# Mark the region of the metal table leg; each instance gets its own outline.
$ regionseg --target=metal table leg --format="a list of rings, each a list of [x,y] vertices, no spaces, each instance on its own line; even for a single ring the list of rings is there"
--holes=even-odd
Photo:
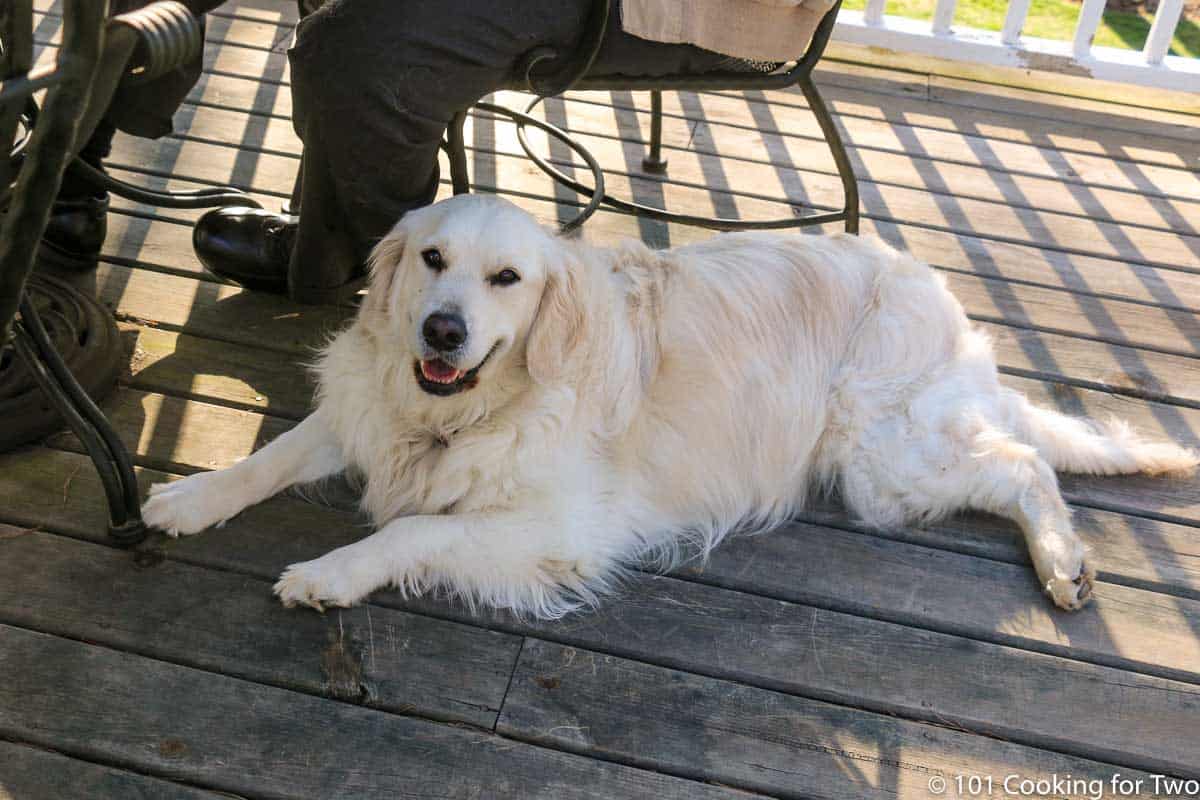
[[[0,206],[9,206],[0,225],[0,345],[8,345],[69,428],[79,437],[101,476],[110,509],[109,535],[121,545],[134,545],[146,537],[147,530],[140,517],[140,494],[131,460],[118,435],[59,354],[28,291],[37,250],[66,167],[77,151],[77,142],[96,127],[133,55],[144,74],[157,74],[187,60],[201,45],[198,24],[182,4],[166,0],[109,21],[106,2],[94,0],[63,0],[63,44],[54,70],[29,71],[32,50],[31,3],[26,0],[19,10],[7,9],[0,16],[0,36],[5,38],[0,101],[0,141],[10,141],[15,130],[15,113],[35,91],[50,86],[43,112],[28,111],[32,135],[20,159],[16,188],[9,194],[7,176],[13,165],[6,161],[0,193]],[[237,190],[227,187],[180,193],[148,192],[92,170],[91,178],[106,189],[138,201],[191,209],[232,204],[259,205]],[[115,323],[96,301],[54,281],[39,280],[39,292],[54,296],[59,305],[88,305],[92,317],[102,317],[115,341]]]

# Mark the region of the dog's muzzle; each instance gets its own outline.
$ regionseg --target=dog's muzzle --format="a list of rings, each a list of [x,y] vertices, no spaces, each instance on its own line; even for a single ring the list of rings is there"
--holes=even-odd
[[[438,396],[448,396],[477,386],[479,372],[497,350],[501,343],[499,339],[479,363],[469,370],[463,371],[441,358],[419,359],[414,362],[415,376],[420,387],[428,393]]]

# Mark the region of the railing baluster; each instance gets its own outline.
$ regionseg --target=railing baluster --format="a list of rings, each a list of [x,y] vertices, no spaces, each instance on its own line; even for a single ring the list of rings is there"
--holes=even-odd
[[[1002,42],[1007,45],[1017,45],[1029,10],[1030,0],[1010,0],[1002,31]]]
[[[878,25],[882,23],[885,8],[886,0],[867,0],[864,12],[864,23],[870,25]]]
[[[1143,52],[1147,63],[1153,65],[1161,64],[1168,50],[1181,14],[1184,0],[1160,0]]]
[[[1079,16],[1073,40],[1073,53],[1077,59],[1089,58],[1093,38],[1101,20],[1105,5],[1105,0],[1084,0]]]
[[[934,35],[946,34],[950,32],[956,5],[956,0],[937,0],[932,25],[932,31]]]
[[[1022,33],[1028,26],[1033,0],[1005,0],[1005,18],[999,32],[975,28],[956,17],[956,0],[935,0],[931,22],[901,18],[886,0],[861,0],[863,11],[843,11],[833,33],[834,39],[856,48],[915,54],[983,66],[1028,69],[1040,72],[1059,73],[1176,92],[1190,92],[1200,97],[1200,58],[1169,51],[1178,26],[1187,24],[1181,17],[1184,7],[1190,7],[1191,0],[1158,0],[1159,6],[1142,51],[1092,45],[1104,17],[1106,0],[1078,0],[1081,4],[1072,37],[1065,42]],[[1188,110],[1194,109],[1194,99],[1182,98],[1178,101]],[[865,53],[868,63],[877,56]],[[784,0],[762,0],[777,3]]]

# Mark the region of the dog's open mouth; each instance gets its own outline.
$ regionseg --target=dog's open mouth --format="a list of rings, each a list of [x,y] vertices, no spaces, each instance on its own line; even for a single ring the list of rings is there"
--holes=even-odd
[[[418,385],[428,393],[439,396],[448,396],[477,386],[479,372],[499,347],[501,341],[497,341],[477,366],[467,371],[461,370],[439,358],[414,361],[414,369]]]
[[[455,368],[440,359],[432,359],[419,362],[422,375],[425,380],[443,385],[455,383],[463,375],[462,371]]]

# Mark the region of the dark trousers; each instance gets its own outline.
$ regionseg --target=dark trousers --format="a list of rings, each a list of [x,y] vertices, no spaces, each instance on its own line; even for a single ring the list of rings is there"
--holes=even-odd
[[[515,68],[531,49],[545,45],[570,53],[583,36],[590,0],[510,0],[492,3],[462,0],[334,0],[302,20],[290,55],[295,129],[305,145],[299,190],[300,224],[288,279],[292,297],[305,302],[338,299],[336,290],[358,275],[371,248],[407,210],[429,204],[437,193],[439,179],[438,148],[452,115],[513,81]],[[606,39],[592,70],[593,74],[653,75],[708,70],[727,59],[692,46],[649,42],[623,33],[614,12]]]
[[[136,136],[156,138],[171,132],[173,114],[201,75],[202,61],[199,57],[189,63],[146,83],[119,87],[107,112],[104,129],[110,139],[114,127]],[[203,14],[218,7],[224,0],[182,0],[183,4],[203,22]],[[110,0],[110,11],[114,15],[128,12],[147,5],[150,0]],[[107,147],[101,143],[100,148],[107,154]]]
[[[591,0],[330,0],[300,22],[295,45],[290,51],[295,130],[305,145],[294,199],[300,207],[300,224],[288,273],[292,297],[303,302],[335,302],[352,290],[371,248],[407,210],[429,204],[438,192],[438,147],[453,114],[510,83],[523,56],[536,47],[547,45],[567,54],[581,41]],[[592,74],[656,75],[707,71],[727,61],[726,57],[691,46],[648,42],[622,32],[616,2],[606,38]]]

